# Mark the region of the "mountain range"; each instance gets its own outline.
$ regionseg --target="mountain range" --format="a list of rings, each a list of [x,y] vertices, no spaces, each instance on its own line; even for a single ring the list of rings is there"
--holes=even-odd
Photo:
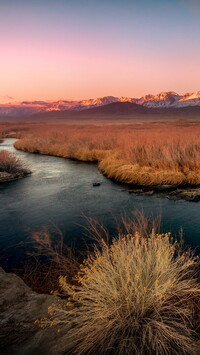
[[[109,105],[115,103],[127,103],[134,104],[134,109],[140,110],[139,106],[145,108],[151,108],[156,109],[163,108],[180,108],[200,106],[200,91],[193,93],[187,93],[183,95],[180,95],[174,92],[171,91],[167,92],[162,92],[156,95],[146,95],[140,98],[116,97],[112,96],[108,96],[95,99],[81,100],[74,101],[72,100],[44,101],[31,101],[13,102],[5,104],[0,104],[0,116],[3,117],[27,116],[39,113],[43,113],[53,111],[81,111],[101,106]],[[126,105],[129,111],[131,110],[131,105]],[[114,106],[117,108],[118,106]]]

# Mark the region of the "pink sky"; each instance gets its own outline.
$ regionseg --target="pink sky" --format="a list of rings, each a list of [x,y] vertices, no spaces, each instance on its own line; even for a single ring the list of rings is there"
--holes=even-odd
[[[62,1],[57,8],[46,1],[47,8],[42,7],[38,8],[37,1],[31,7],[20,1],[18,6],[0,5],[0,41],[1,45],[0,62],[0,102],[12,101],[10,97],[15,101],[28,100],[47,100],[92,98],[109,95],[118,96],[139,97],[149,93],[155,94],[159,92],[172,90],[179,93],[192,92],[200,90],[200,54],[199,37],[200,29],[199,15],[194,14],[184,7],[179,8],[171,3],[171,7],[159,7],[155,1],[155,8],[148,8],[144,0],[143,9],[138,5],[134,8],[128,0],[124,8],[110,6],[105,13],[105,3],[100,7],[81,8],[78,4],[67,7]]]

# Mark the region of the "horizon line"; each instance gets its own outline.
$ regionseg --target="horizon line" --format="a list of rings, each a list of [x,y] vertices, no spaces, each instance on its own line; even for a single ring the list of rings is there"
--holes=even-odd
[[[137,99],[141,99],[142,97],[151,96],[155,96],[159,95],[163,93],[174,93],[175,95],[182,96],[189,94],[191,95],[192,94],[200,92],[200,90],[196,90],[191,92],[179,93],[175,92],[177,91],[170,90],[168,91],[160,91],[159,93],[153,94],[145,94],[139,97],[133,96],[127,96],[119,95],[121,96],[108,95],[98,96],[94,98],[94,97],[87,98],[75,99],[67,98],[69,99],[64,98],[54,99],[24,99],[20,101],[18,100],[14,101],[16,100],[13,98],[12,99],[10,98],[11,101],[5,102],[1,102],[0,100],[0,105],[12,104],[16,104],[26,102],[31,102],[29,103],[36,102],[51,102],[66,101],[73,102],[80,101],[95,100],[109,97],[118,98]],[[11,96],[9,95],[4,95],[7,96]]]

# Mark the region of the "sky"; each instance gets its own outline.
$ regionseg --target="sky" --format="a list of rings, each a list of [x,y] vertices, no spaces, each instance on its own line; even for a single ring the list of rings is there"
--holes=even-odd
[[[179,93],[194,92],[200,90],[200,0],[28,0],[0,0],[0,103],[27,100],[46,100],[95,98],[109,95],[116,96],[139,97],[150,93],[154,94],[164,91],[174,91]]]

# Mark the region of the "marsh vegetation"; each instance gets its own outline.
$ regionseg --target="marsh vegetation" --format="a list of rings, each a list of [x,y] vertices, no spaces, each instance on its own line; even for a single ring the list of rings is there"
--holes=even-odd
[[[21,139],[15,143],[15,148],[28,152],[44,154],[80,160],[97,162],[100,170],[108,177],[117,181],[137,186],[171,185],[182,186],[196,186],[200,184],[200,124],[197,122],[177,122],[173,123],[159,122],[159,124],[153,123],[123,124],[89,125],[61,125],[56,127],[52,125],[47,125],[45,132],[38,127],[34,126],[29,131],[21,135]]]

